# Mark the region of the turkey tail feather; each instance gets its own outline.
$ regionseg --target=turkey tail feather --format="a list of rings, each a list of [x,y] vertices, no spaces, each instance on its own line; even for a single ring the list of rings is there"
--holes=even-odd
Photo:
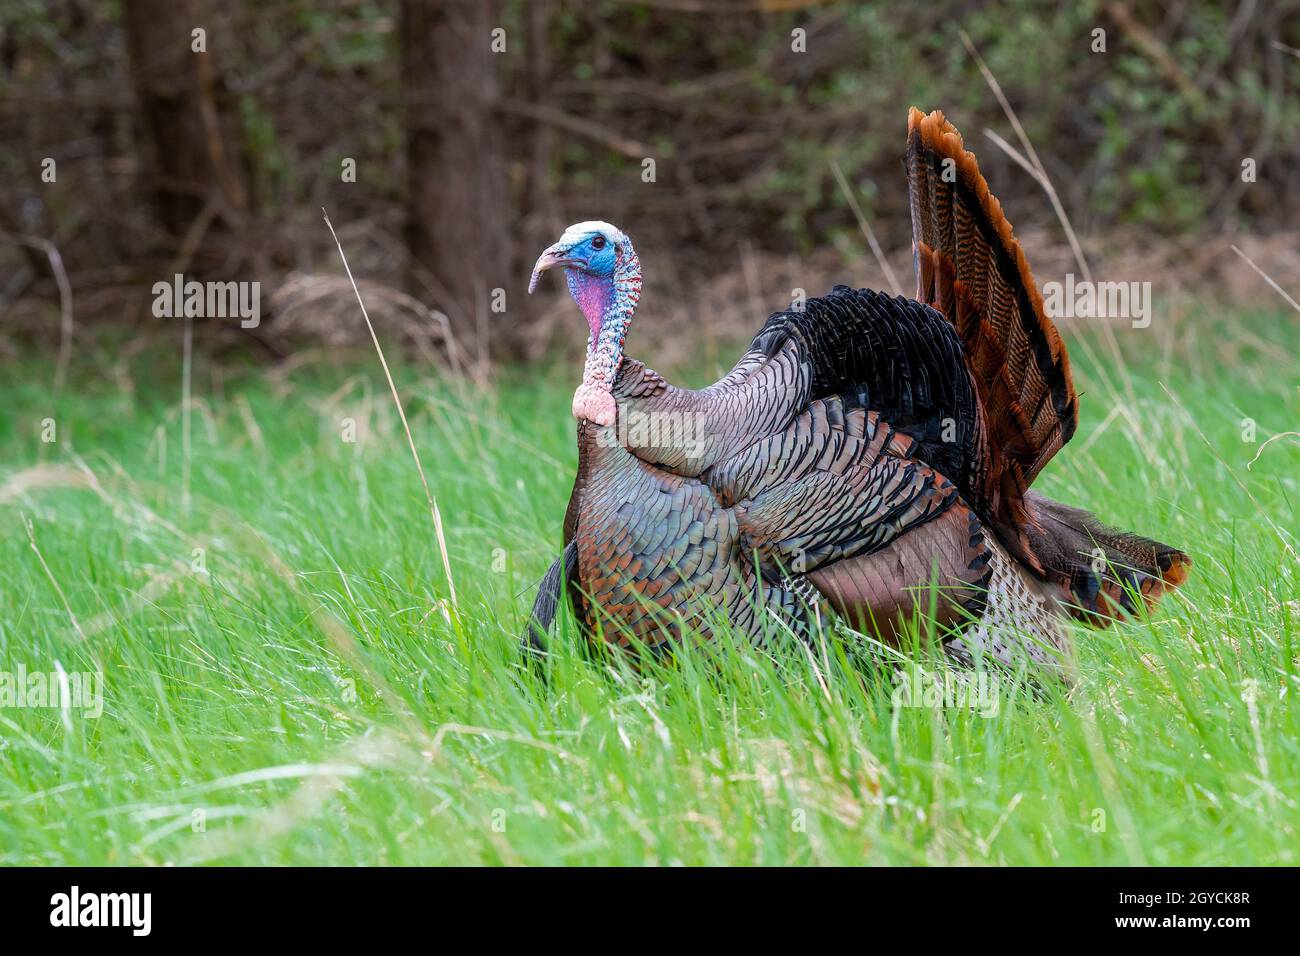
[[[1136,593],[1148,607],[1185,580],[1192,561],[1185,553],[1153,540],[1104,526],[1090,513],[1055,502],[1028,491],[1040,471],[1077,430],[1078,404],[1066,347],[1045,309],[1023,251],[1003,211],[958,132],[939,110],[926,114],[914,108],[909,113],[906,159],[919,300],[940,311],[956,330],[964,348],[987,433],[982,462],[972,471],[982,478],[993,527],[1002,541],[1030,570],[1061,588],[1060,598],[1079,618],[1102,624],[1119,614],[1136,612]]]
[[[927,115],[914,108],[909,113],[907,165],[919,300],[935,307],[954,325],[964,343],[990,430],[989,496],[1002,502],[1001,514],[1019,512],[1018,501],[1050,458],[1072,437],[1077,424],[1077,399],[1064,342],[1045,311],[1025,256],[997,199],[992,195],[973,154],[964,148],[961,135],[938,110]]]
[[[545,654],[548,633],[555,618],[561,597],[567,588],[572,587],[576,575],[577,561],[577,545],[570,540],[561,554],[552,564],[539,582],[537,594],[523,635],[520,642],[524,650],[540,654]]]
[[[1186,553],[1160,542],[1104,525],[1093,514],[1029,492],[1028,503],[1035,525],[1029,531],[1034,549],[1043,562],[1047,578],[1063,590],[1062,599],[1076,618],[1101,626],[1118,616],[1137,613],[1137,595],[1150,610],[1162,596],[1185,582],[1193,561]]]

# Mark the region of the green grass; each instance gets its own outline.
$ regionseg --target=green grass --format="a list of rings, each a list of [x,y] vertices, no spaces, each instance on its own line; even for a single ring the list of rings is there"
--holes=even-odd
[[[53,398],[51,362],[31,356],[8,362],[0,390],[0,670],[104,672],[103,715],[0,706],[0,864],[549,864],[1295,864],[1300,807],[1298,506],[1300,451],[1294,438],[1275,441],[1246,469],[1266,437],[1300,427],[1295,315],[1275,311],[1224,316],[1207,309],[1172,327],[1118,333],[1127,364],[1095,365],[1067,327],[1084,402],[1080,434],[1040,479],[1044,492],[1189,550],[1197,563],[1189,584],[1150,620],[1078,634],[1081,681],[1073,693],[1037,697],[1003,686],[998,715],[891,706],[891,675],[845,666],[836,641],[816,663],[792,650],[774,660],[737,650],[711,669],[693,656],[640,674],[583,652],[566,631],[544,682],[518,661],[515,639],[535,581],[555,553],[575,455],[568,406],[580,361],[569,355],[546,373],[515,371],[493,390],[439,380],[411,361],[393,368],[445,526],[458,602],[452,605],[422,488],[373,354],[273,371],[196,359],[189,507],[185,509],[178,353],[148,348],[130,357],[82,342],[69,387]],[[654,363],[651,318],[629,348]],[[57,442],[40,442],[41,419],[55,418]],[[345,418],[356,420],[359,442],[342,440]],[[1258,422],[1256,441],[1242,441],[1244,418]]]

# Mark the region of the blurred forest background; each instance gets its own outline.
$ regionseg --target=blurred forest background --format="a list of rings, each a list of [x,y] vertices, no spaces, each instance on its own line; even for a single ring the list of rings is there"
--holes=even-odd
[[[944,109],[964,133],[1024,240],[1040,284],[1076,267],[1047,194],[985,131],[1018,142],[961,31],[965,31],[1023,124],[1098,277],[1152,279],[1164,290],[1192,285],[1220,296],[1275,296],[1229,248],[1235,243],[1293,295],[1300,272],[1300,4],[1291,1],[1041,2],[832,3],[802,0],[5,0],[0,12],[0,349],[14,356],[26,344],[68,349],[111,328],[130,329],[129,342],[175,333],[175,321],[153,317],[151,286],[181,271],[189,278],[260,281],[262,323],[252,330],[231,321],[196,325],[203,346],[284,357],[306,342],[343,345],[366,335],[320,209],[328,209],[381,333],[480,369],[497,360],[535,359],[586,330],[552,283],[541,299],[523,296],[532,259],[571,221],[600,217],[625,228],[641,252],[657,342],[689,353],[698,337],[753,329],[798,286],[814,295],[835,281],[890,287],[847,198],[860,204],[904,290],[911,292],[910,231],[901,161],[908,105]],[[504,290],[505,316],[491,309],[496,289]]]

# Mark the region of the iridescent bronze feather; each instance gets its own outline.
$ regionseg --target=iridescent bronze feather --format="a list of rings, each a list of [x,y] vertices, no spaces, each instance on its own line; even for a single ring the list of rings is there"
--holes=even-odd
[[[1064,343],[1044,311],[1022,250],[961,137],[939,112],[909,116],[907,162],[918,280],[917,300],[837,286],[828,295],[771,315],[730,373],[704,390],[679,389],[621,351],[641,287],[640,264],[625,234],[603,222],[578,223],[542,255],[535,273],[561,267],[593,330],[583,384],[575,395],[580,463],[564,525],[565,551],[543,580],[527,635],[539,648],[565,590],[583,627],[615,644],[662,649],[684,639],[710,640],[723,625],[761,642],[776,626],[806,635],[820,616],[834,614],[889,641],[920,607],[948,627],[949,651],[962,662],[984,654],[1011,664],[1026,658],[1058,669],[1069,650],[1062,622],[1068,611],[1097,624],[1183,583],[1191,560],[1176,548],[1104,527],[1091,516],[1028,492],[1033,479],[1076,430],[1078,405]]]

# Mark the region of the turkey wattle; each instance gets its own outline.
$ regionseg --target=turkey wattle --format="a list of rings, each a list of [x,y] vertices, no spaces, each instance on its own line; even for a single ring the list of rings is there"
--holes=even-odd
[[[689,635],[708,641],[721,625],[761,641],[777,627],[809,634],[819,616],[835,614],[890,641],[917,609],[934,612],[952,656],[1057,665],[1068,653],[1066,615],[1100,624],[1184,582],[1191,560],[1173,547],[1101,525],[1091,515],[1028,491],[1036,475],[1077,428],[1077,402],[1064,343],[1047,316],[1019,243],[959,134],[940,114],[911,110],[908,125],[907,164],[917,278],[916,300],[838,286],[826,296],[771,316],[729,374],[701,391],[677,388],[622,350],[641,293],[640,263],[626,234],[604,222],[576,223],[539,258],[529,291],[544,271],[560,268],[591,329],[583,381],[573,396],[580,462],[564,525],[565,551],[541,581],[529,636],[538,645],[565,591],[585,628],[613,643],[663,648]]]

